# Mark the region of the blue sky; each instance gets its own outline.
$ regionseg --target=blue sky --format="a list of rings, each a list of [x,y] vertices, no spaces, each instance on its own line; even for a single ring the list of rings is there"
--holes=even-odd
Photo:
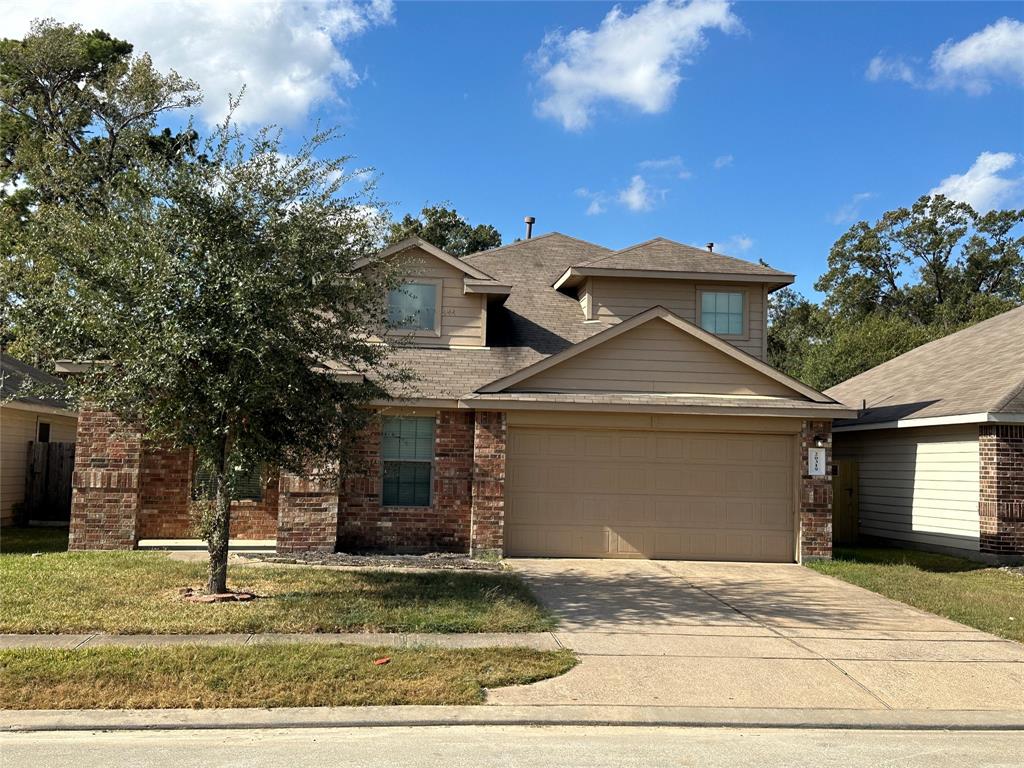
[[[938,188],[982,206],[1024,206],[1024,35],[1019,3],[681,3],[582,3],[292,3],[280,1],[211,4],[190,0],[126,14],[127,5],[63,2],[21,4],[0,32],[17,37],[27,18],[45,14],[104,28],[152,52],[158,65],[174,66],[205,84],[210,119],[223,101],[222,92],[247,81],[248,120],[279,120],[296,137],[316,122],[339,125],[344,134],[336,149],[379,171],[379,194],[398,215],[430,201],[450,200],[472,222],[494,223],[508,241],[522,234],[524,214],[537,216],[537,233],[555,230],[617,248],[659,235],[698,245],[713,239],[720,250],[797,273],[797,289],[810,294],[833,241],[857,218],[876,216]]]

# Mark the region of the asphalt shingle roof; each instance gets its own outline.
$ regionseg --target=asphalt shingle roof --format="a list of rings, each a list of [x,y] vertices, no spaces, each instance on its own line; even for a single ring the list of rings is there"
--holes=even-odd
[[[866,400],[867,408],[858,419],[846,421],[842,424],[864,424],[885,423],[898,420],[983,413],[1024,413],[1024,306],[919,347],[827,390],[826,394],[856,409]]]
[[[727,273],[787,278],[791,275],[757,263],[683,244],[660,237],[609,254],[589,262],[572,265],[579,267],[657,271]]]
[[[58,392],[64,389],[64,382],[60,379],[8,355],[0,353],[0,403],[14,400],[23,403],[62,409],[68,408],[67,402],[59,397],[26,395],[24,387],[32,387],[45,392]]]

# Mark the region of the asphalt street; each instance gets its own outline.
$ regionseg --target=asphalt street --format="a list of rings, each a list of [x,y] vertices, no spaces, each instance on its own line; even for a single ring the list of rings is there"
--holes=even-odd
[[[8,733],[0,735],[0,763],[4,768],[73,766],[77,768],[222,768],[277,768],[359,766],[363,768],[410,766],[425,768],[481,768],[485,766],[544,766],[602,768],[705,766],[751,767],[840,765],[847,768],[892,766],[902,768],[1015,767],[1024,765],[1024,733],[1017,731],[958,732],[922,731],[546,726],[466,726],[462,727],[385,727],[377,728],[97,732]]]

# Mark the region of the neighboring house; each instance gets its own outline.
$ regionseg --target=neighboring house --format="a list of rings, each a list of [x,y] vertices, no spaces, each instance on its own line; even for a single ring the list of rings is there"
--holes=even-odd
[[[827,394],[861,410],[858,418],[835,423],[835,456],[857,460],[859,479],[859,524],[861,534],[895,543],[987,559],[1018,559],[1024,556],[1024,306],[915,349],[828,390]]]
[[[23,385],[63,388],[62,380],[0,352],[0,525],[10,525],[14,520],[15,506],[24,502],[29,442],[74,442],[76,437],[77,413],[59,398],[24,396]]]
[[[360,441],[361,470],[334,486],[283,474],[264,487],[260,520],[280,551],[378,549],[394,551],[441,550],[510,555],[677,558],[792,562],[831,553],[831,485],[827,473],[831,420],[855,412],[766,365],[767,294],[793,282],[792,274],[660,238],[618,251],[554,233],[458,259],[415,237],[392,246],[381,255],[395,260],[405,284],[388,296],[395,360],[416,374],[415,381],[388,403]],[[78,548],[133,547],[140,539],[188,535],[190,456],[148,449],[110,414],[88,413],[81,420],[71,545]],[[232,530],[237,538],[251,536],[244,521]]]

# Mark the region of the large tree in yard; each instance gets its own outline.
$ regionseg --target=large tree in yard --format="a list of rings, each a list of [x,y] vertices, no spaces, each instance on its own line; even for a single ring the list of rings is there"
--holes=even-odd
[[[266,129],[244,136],[227,120],[185,160],[140,148],[100,194],[92,183],[80,191],[68,182],[57,200],[38,197],[31,216],[3,230],[9,285],[7,304],[25,341],[47,358],[91,361],[84,374],[70,378],[71,394],[93,407],[111,410],[143,431],[145,440],[170,449],[192,448],[209,484],[196,502],[210,554],[208,588],[213,594],[227,589],[227,550],[232,494],[240,479],[266,466],[296,473],[337,472],[369,415],[368,400],[386,397],[387,383],[397,377],[386,360],[386,347],[372,341],[385,316],[384,298],[392,276],[372,259],[383,236],[376,223],[385,219],[369,189],[345,192],[356,181],[345,157],[326,158],[333,134],[321,132],[286,154],[277,131]],[[46,263],[49,277],[43,284],[28,277],[34,264]],[[38,138],[41,143],[60,140],[46,129]],[[367,373],[361,382],[351,371]]]

